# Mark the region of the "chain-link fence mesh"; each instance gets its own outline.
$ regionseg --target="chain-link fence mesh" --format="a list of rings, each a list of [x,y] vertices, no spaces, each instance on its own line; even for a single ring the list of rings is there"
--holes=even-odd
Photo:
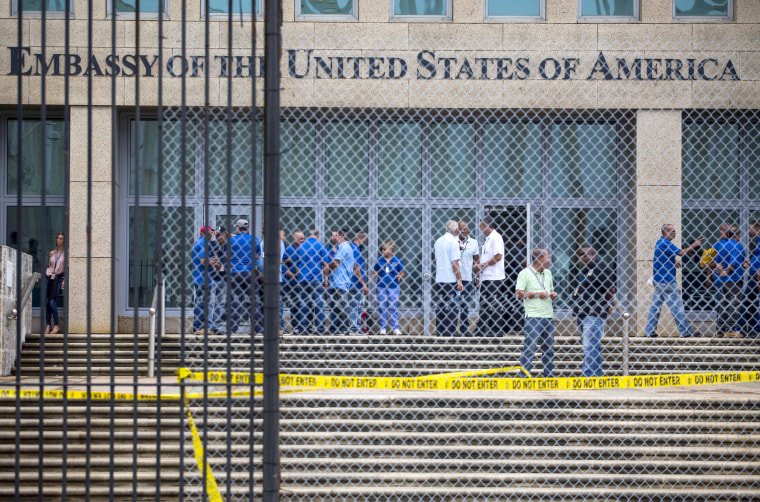
[[[628,23],[615,32],[595,24],[577,24],[571,36],[548,23],[512,25],[437,24],[396,37],[386,29],[351,29],[312,22],[286,23],[283,58],[279,221],[264,221],[264,110],[251,104],[253,78],[215,78],[208,63],[200,80],[216,94],[202,107],[201,88],[187,75],[192,102],[183,106],[173,91],[163,103],[117,109],[118,239],[118,312],[136,320],[134,342],[154,299],[158,278],[164,277],[169,333],[159,342],[164,379],[180,367],[197,375],[181,382],[177,419],[165,437],[181,446],[160,459],[175,476],[181,501],[216,500],[212,477],[223,501],[259,499],[262,488],[263,411],[260,393],[245,379],[220,384],[232,374],[260,376],[263,366],[263,267],[267,260],[280,260],[280,373],[293,379],[280,396],[280,499],[302,501],[463,500],[754,500],[760,498],[757,383],[757,371],[760,324],[760,128],[756,91],[757,24],[704,29],[685,23],[636,34]],[[251,21],[214,21],[213,57],[228,57],[227,28],[250,33]],[[433,387],[434,376],[474,371],[468,389]],[[272,225],[282,231],[280,256],[264,256],[263,228]],[[603,377],[563,389],[545,378]],[[415,378],[416,387],[384,388],[382,378]],[[310,28],[321,40],[313,50],[296,50]],[[509,378],[507,390],[488,390],[498,378]],[[627,376],[640,377],[634,388],[618,388]],[[311,386],[322,375],[336,385]],[[8,187],[17,184],[7,161]],[[1,131],[15,127],[9,115]],[[109,364],[124,353],[108,353]]]

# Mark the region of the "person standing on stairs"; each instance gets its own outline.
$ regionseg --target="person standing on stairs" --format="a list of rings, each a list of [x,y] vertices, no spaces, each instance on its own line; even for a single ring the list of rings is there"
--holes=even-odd
[[[60,333],[58,307],[57,309],[58,298],[62,296],[65,285],[65,251],[64,247],[65,237],[63,232],[59,232],[56,236],[56,249],[49,252],[49,265],[45,273],[47,278],[46,299],[46,320],[47,326],[46,333]]]

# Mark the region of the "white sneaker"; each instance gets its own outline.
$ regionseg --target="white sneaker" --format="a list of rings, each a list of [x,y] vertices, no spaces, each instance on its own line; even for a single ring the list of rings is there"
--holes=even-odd
[[[385,335],[387,334],[386,329],[381,329],[379,332],[380,335]]]
[[[393,332],[394,335],[402,335],[402,331],[401,333],[400,329],[394,329]]]

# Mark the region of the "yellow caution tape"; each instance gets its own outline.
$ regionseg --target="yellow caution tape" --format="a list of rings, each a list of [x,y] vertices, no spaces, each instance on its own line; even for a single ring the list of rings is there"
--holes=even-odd
[[[194,454],[198,468],[203,476],[205,471],[206,483],[206,491],[210,502],[224,502],[221,496],[212,470],[204,457],[203,443],[200,437],[190,410],[189,404],[186,401],[186,415],[188,419],[188,424],[192,435],[192,439]]]

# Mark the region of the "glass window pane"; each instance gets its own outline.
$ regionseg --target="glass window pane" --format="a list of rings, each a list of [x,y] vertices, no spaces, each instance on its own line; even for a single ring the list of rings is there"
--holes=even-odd
[[[316,143],[316,128],[313,122],[284,121],[281,125],[281,142],[282,146],[281,167],[281,196],[314,196],[316,189],[316,163],[315,159]]]
[[[549,249],[552,257],[551,268],[556,291],[559,295],[554,307],[561,309],[570,309],[573,291],[579,279],[580,267],[578,253],[582,247],[591,246],[597,251],[597,262],[614,271],[616,270],[617,250],[617,231],[616,212],[612,209],[552,209],[552,242]]]
[[[738,125],[729,123],[692,123],[683,124],[682,163],[682,193],[684,198],[702,198],[727,199],[739,197],[740,174],[738,152]]]
[[[488,0],[487,7],[487,16],[517,16],[536,17],[540,16],[540,8],[541,0]]]
[[[711,248],[720,240],[720,225],[724,223],[733,224],[739,224],[739,210],[702,210],[684,209],[682,213],[683,228],[681,242],[684,246],[690,244],[699,238],[705,238],[702,248],[682,258],[683,268],[683,299],[686,310],[713,310],[715,306],[714,301],[715,289],[707,284],[706,280],[710,276],[698,266],[703,250]]]
[[[709,16],[722,17],[728,16],[728,3],[734,0],[675,0],[676,16],[686,16],[705,17]]]
[[[259,14],[259,0],[237,0],[232,1],[232,12],[235,13],[251,14],[253,5],[255,7],[255,12]],[[229,12],[229,0],[208,0],[208,9],[210,14],[223,14]]]
[[[385,122],[380,125],[379,168],[379,196],[384,197],[417,197],[421,195],[421,125],[417,123],[397,123]]]
[[[153,120],[140,121],[139,127],[134,119],[131,123],[131,138],[129,188],[129,195],[135,195],[135,167],[138,160],[140,169],[139,181],[141,195],[158,195],[158,167],[159,163],[158,154],[158,122]],[[181,166],[181,125],[179,121],[164,121],[163,126],[163,184],[162,189],[163,195],[180,195],[182,171]],[[193,195],[195,190],[195,143],[190,136],[188,130],[186,148],[186,195]]]
[[[635,0],[581,0],[581,16],[634,16],[634,4]]]
[[[63,195],[65,187],[65,175],[66,169],[64,153],[65,147],[64,143],[65,137],[63,120],[48,120],[46,131],[40,120],[24,120],[22,126],[22,160],[21,164],[22,178],[22,195],[42,195],[42,160],[41,149],[43,134],[45,135],[45,191],[47,195]],[[12,119],[7,121],[7,194],[16,194],[18,187],[17,171],[19,167],[17,160],[18,144],[18,120]]]
[[[116,13],[135,13],[137,2],[136,0],[114,0]],[[159,2],[164,0],[140,0],[140,13],[159,13]],[[166,7],[164,7],[164,12],[166,12]]]
[[[350,207],[327,207],[324,214],[325,222],[325,227],[324,229],[325,235],[321,236],[321,240],[329,248],[333,247],[330,241],[330,231],[338,229],[344,229],[348,231],[347,239],[352,240],[355,230],[368,230],[369,222],[369,213],[368,208]]]
[[[467,123],[437,123],[432,126],[431,150],[432,168],[432,197],[469,197],[475,195],[475,159],[474,150],[475,146],[474,127]]]
[[[616,195],[617,174],[615,126],[610,124],[554,124],[552,128],[552,192],[554,197],[567,198],[610,198]]]
[[[484,138],[484,162],[485,192],[487,197],[524,197],[539,198],[542,192],[542,163],[541,128],[540,124],[525,124],[500,123],[485,125]]]
[[[55,240],[58,232],[65,232],[64,207],[49,206],[45,208],[38,206],[26,206],[22,207],[21,215],[22,225],[20,230],[17,229],[17,221],[18,211],[17,206],[8,206],[6,216],[6,227],[7,231],[6,240],[7,245],[13,248],[20,247],[23,252],[32,256],[32,262],[33,272],[39,272],[43,277],[48,264],[48,253],[56,247]],[[41,279],[33,289],[32,303],[33,307],[40,307],[44,293],[41,288],[46,287],[45,279]],[[45,228],[43,228],[43,214],[45,219]]]
[[[43,2],[42,0],[22,0],[23,11],[42,11],[42,7],[44,3],[47,12],[65,12],[65,0],[47,0]]]
[[[157,207],[129,207],[129,276],[128,307],[134,307],[134,296],[137,289],[139,307],[150,307],[156,278],[156,246],[158,242],[155,237],[159,224]],[[177,207],[163,207],[163,230],[172,229],[173,239],[164,239],[163,263],[166,280],[166,307],[180,307],[182,286],[186,288],[185,307],[192,307],[192,291],[190,287],[192,280],[192,270],[190,266],[192,244],[197,236],[194,230],[193,208],[184,208],[186,226],[183,230],[180,226],[183,208]],[[181,267],[183,253],[185,257],[185,268]]]
[[[310,15],[317,15],[321,14],[332,15],[348,15],[353,14],[353,0],[300,0],[301,10],[300,9],[301,14]]]
[[[749,196],[750,199],[760,199],[760,176],[756,175],[760,172],[760,122],[752,122],[747,125],[748,162]]]
[[[394,0],[394,15],[428,15],[443,16],[447,15],[447,4],[446,0]]]
[[[368,195],[368,126],[367,122],[351,121],[342,121],[338,122],[328,122],[325,127],[325,143],[327,162],[326,194],[331,197],[360,197]]]
[[[392,240],[396,251],[394,255],[400,258],[403,262],[405,270],[405,277],[401,283],[401,289],[399,307],[404,309],[421,308],[423,297],[421,271],[422,255],[422,210],[414,208],[378,208],[378,228],[380,233],[377,237],[378,247],[378,254],[384,242]],[[380,255],[369,257],[368,269],[372,270]]]
[[[231,196],[251,196],[252,178],[251,160],[253,156],[251,123],[238,121],[232,123],[228,135],[228,123],[224,121],[214,121],[208,123],[209,133],[209,159],[208,164],[209,174],[208,179],[210,195],[227,197],[227,174],[228,156],[227,145],[231,141],[230,170],[230,187]],[[260,196],[263,192],[263,130],[257,122],[256,127],[256,194]]]

